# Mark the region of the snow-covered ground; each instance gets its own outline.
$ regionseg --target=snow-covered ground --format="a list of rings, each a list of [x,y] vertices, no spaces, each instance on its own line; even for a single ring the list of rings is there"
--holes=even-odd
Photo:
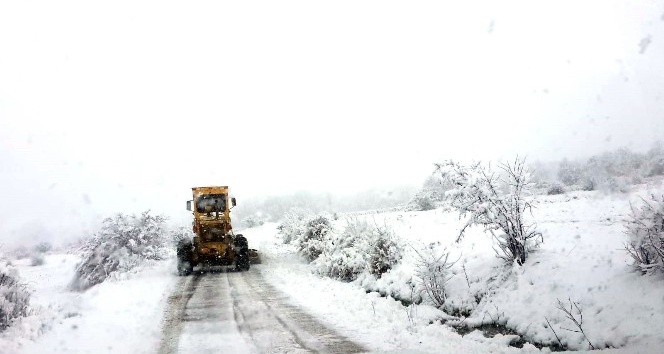
[[[472,315],[464,321],[475,324],[498,322],[539,343],[557,343],[555,336],[546,323],[547,318],[563,342],[571,348],[586,349],[591,348],[581,334],[563,329],[576,329],[563,312],[557,309],[558,299],[569,306],[569,300],[576,301],[583,313],[583,329],[594,347],[607,348],[603,352],[640,353],[659,353],[664,346],[664,279],[635,273],[630,266],[630,260],[623,248],[626,239],[623,222],[629,211],[629,202],[639,195],[608,195],[596,192],[576,192],[566,195],[540,196],[533,216],[544,235],[544,243],[538,251],[532,254],[524,266],[505,267],[495,256],[490,236],[478,228],[471,229],[459,244],[453,244],[463,224],[455,213],[439,209],[425,212],[393,212],[363,216],[380,225],[389,225],[409,244],[401,264],[378,280],[366,277],[352,283],[343,283],[312,274],[312,266],[304,264],[289,245],[283,245],[273,238],[277,225],[271,224],[243,232],[252,240],[258,240],[269,267],[260,268],[279,289],[351,338],[378,350],[399,351],[406,349],[439,352],[445,350],[471,352],[494,352],[535,351],[539,350],[527,343],[522,350],[507,346],[512,337],[500,335],[488,340],[477,331],[462,337],[444,326],[429,323],[445,315],[432,307],[424,305],[405,307],[398,301],[380,296],[377,292],[366,293],[367,289],[397,295],[412,291],[406,284],[413,275],[416,261],[414,249],[431,242],[448,245],[454,259],[460,258],[453,270],[455,275],[448,285],[449,301],[454,307],[468,310]],[[344,222],[343,218],[335,222],[335,229],[342,229]],[[482,297],[478,305],[476,295]]]
[[[12,327],[7,332],[0,334],[0,354],[21,353],[30,354],[57,353],[155,353],[158,346],[161,334],[161,322],[166,300],[171,288],[178,279],[175,273],[173,260],[156,263],[143,267],[141,271],[117,280],[109,280],[82,293],[69,291],[66,286],[72,281],[77,257],[70,255],[50,255],[45,257],[45,265],[30,267],[27,260],[15,262],[21,277],[33,291],[31,302],[38,314]]]
[[[422,212],[395,211],[358,216],[392,228],[407,244],[402,262],[379,280],[364,276],[351,284],[316,275],[312,266],[298,256],[292,246],[283,244],[277,234],[277,224],[271,223],[242,231],[252,245],[262,253],[263,264],[254,266],[250,271],[259,272],[276,288],[288,295],[292,303],[302,307],[341,334],[374,351],[399,353],[412,352],[514,353],[548,351],[528,344],[518,349],[507,344],[515,337],[501,334],[486,339],[478,330],[462,336],[437,321],[447,315],[426,304],[405,306],[400,302],[380,293],[404,297],[414,290],[406,286],[416,267],[415,249],[432,242],[447,246],[457,263],[453,269],[455,275],[448,284],[449,304],[472,314],[466,321],[473,324],[498,322],[539,343],[555,343],[554,333],[546,325],[546,317],[563,341],[573,348],[589,349],[588,344],[580,334],[564,330],[573,326],[556,307],[557,300],[577,302],[583,312],[583,329],[595,347],[619,347],[601,350],[608,353],[659,353],[664,345],[664,279],[632,272],[629,258],[623,250],[625,239],[623,221],[629,211],[629,203],[636,195],[606,195],[594,192],[576,192],[565,195],[539,197],[533,216],[544,235],[544,243],[523,266],[506,267],[495,257],[490,236],[476,228],[470,229],[459,245],[454,242],[463,223],[455,213],[439,209]],[[161,334],[161,323],[167,298],[176,283],[174,260],[154,263],[122,279],[111,280],[80,293],[67,290],[77,258],[70,255],[49,255],[42,266],[29,266],[28,262],[15,262],[21,277],[33,291],[32,304],[37,309],[35,314],[0,334],[0,353],[153,353],[157,351]],[[334,225],[340,230],[345,222],[342,216]]]

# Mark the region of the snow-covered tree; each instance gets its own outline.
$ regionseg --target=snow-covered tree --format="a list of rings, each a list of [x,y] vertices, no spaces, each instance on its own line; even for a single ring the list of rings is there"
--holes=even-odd
[[[524,161],[517,158],[513,163],[503,163],[499,165],[499,173],[492,170],[490,165],[485,166],[479,163],[469,166],[465,166],[452,161],[436,164],[437,170],[454,188],[446,192],[446,199],[452,207],[459,211],[461,217],[468,216],[468,220],[460,232],[457,241],[462,238],[467,227],[474,225],[482,226],[493,235],[497,246],[496,252],[498,256],[508,261],[515,261],[521,265],[526,261],[529,251],[538,245],[538,240],[542,240],[542,234],[535,229],[534,224],[527,222],[524,218],[524,214],[531,209],[531,205],[526,199],[530,194],[529,174],[525,167]]]

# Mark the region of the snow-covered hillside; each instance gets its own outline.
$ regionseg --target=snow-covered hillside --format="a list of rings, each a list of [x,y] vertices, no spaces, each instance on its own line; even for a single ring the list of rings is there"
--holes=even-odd
[[[571,349],[590,350],[590,344],[609,353],[659,353],[664,341],[661,329],[664,322],[664,281],[657,276],[641,275],[630,266],[631,259],[624,250],[624,221],[630,209],[629,202],[644,193],[644,189],[632,194],[604,194],[597,192],[578,192],[553,196],[539,196],[532,216],[545,241],[523,266],[507,266],[495,256],[491,237],[479,228],[471,228],[460,243],[454,243],[464,222],[456,213],[440,208],[428,211],[396,211],[338,216],[333,223],[333,232],[341,232],[350,218],[359,218],[392,230],[404,243],[403,259],[379,279],[362,273],[355,282],[347,283],[319,275],[315,266],[306,262],[291,245],[283,243],[275,222],[241,231],[261,253],[264,262],[251,268],[284,294],[290,303],[304,309],[346,337],[373,351],[384,352],[433,352],[508,353],[549,351],[518,339],[546,346],[558,343],[556,336]],[[90,352],[156,353],[162,336],[161,325],[167,299],[178,279],[173,260],[154,262],[129,275],[108,280],[84,292],[71,292],[67,287],[74,275],[75,255],[47,255],[43,265],[30,266],[28,260],[15,262],[20,275],[32,291],[34,314],[0,334],[0,353],[83,353]],[[454,263],[447,286],[446,313],[417,298],[417,251],[431,244],[436,252],[447,248]],[[584,335],[564,329],[577,329],[558,307],[558,299],[566,306],[576,303],[583,314]],[[463,327],[477,327],[500,332],[490,339],[480,331],[463,331],[463,336],[449,326],[441,324],[441,320]],[[518,341],[521,348],[508,345]]]

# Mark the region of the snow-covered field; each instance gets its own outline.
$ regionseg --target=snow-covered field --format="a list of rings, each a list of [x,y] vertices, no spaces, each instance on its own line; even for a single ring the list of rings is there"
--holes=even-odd
[[[544,242],[536,253],[532,253],[524,266],[506,267],[494,254],[491,237],[478,228],[470,229],[461,243],[453,244],[463,221],[454,213],[439,209],[421,212],[396,211],[358,216],[389,227],[407,243],[402,262],[379,280],[364,276],[350,284],[313,274],[313,267],[298,256],[292,246],[283,244],[277,234],[277,224],[272,223],[242,231],[252,245],[262,253],[263,264],[252,267],[251,272],[259,272],[294,303],[302,307],[342,334],[374,351],[399,353],[414,352],[508,353],[546,351],[527,343],[521,349],[509,346],[514,337],[506,333],[488,339],[477,330],[462,336],[436,320],[447,317],[443,312],[425,304],[405,306],[400,302],[380,293],[406,297],[413,290],[407,286],[416,268],[415,249],[437,241],[459,260],[453,268],[454,277],[448,283],[448,303],[470,315],[465,321],[474,324],[497,322],[539,343],[556,343],[556,338],[544,319],[549,320],[558,336],[572,348],[588,349],[589,345],[582,335],[562,328],[574,329],[573,325],[556,306],[558,298],[568,305],[568,299],[578,303],[583,313],[583,328],[592,345],[611,353],[660,353],[664,345],[664,279],[633,272],[623,246],[625,239],[623,221],[629,211],[629,201],[638,195],[606,195],[595,192],[576,192],[565,195],[539,197],[533,216],[544,236]],[[80,293],[67,290],[77,260],[75,256],[55,254],[46,257],[44,265],[34,267],[20,261],[15,263],[21,277],[33,291],[32,303],[37,313],[0,334],[0,353],[155,353],[159,344],[162,318],[167,297],[178,278],[174,271],[174,260],[154,263],[123,279],[111,280]],[[341,229],[345,222],[343,216],[334,225]]]
[[[68,291],[67,286],[72,280],[77,257],[70,255],[52,255],[46,256],[44,265],[31,267],[27,262],[18,261],[16,265],[22,278],[33,291],[32,302],[38,314],[12,327],[0,336],[0,354],[23,353],[29,354],[59,353],[154,353],[159,343],[161,332],[162,311],[171,288],[177,280],[175,273],[173,260],[156,263],[143,267],[141,271],[127,276],[122,279],[107,281],[82,293]]]

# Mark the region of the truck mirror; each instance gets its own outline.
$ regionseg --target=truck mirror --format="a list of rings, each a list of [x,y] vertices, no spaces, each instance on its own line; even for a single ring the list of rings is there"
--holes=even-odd
[[[236,198],[232,197],[234,198],[231,198],[231,203],[234,208],[236,205]]]
[[[186,210],[191,211],[192,209],[192,201],[190,200],[186,202]]]

